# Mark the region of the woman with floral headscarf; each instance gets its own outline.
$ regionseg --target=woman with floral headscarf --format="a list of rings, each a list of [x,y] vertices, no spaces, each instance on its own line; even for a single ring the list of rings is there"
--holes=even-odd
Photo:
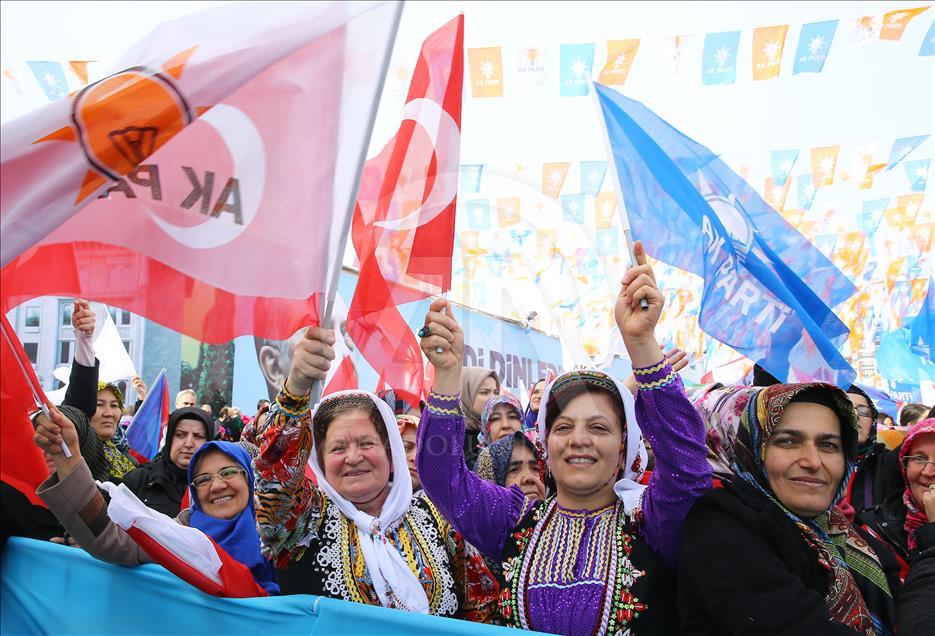
[[[731,387],[710,392],[697,405],[706,422],[709,459],[725,488],[711,491],[696,502],[686,520],[679,576],[679,608],[682,618],[682,634],[764,633],[827,634],[836,633],[885,634],[892,630],[895,617],[893,590],[899,583],[885,573],[874,550],[834,504],[838,501],[855,467],[858,442],[858,428],[854,410],[845,393],[831,384],[780,384],[767,387]]]
[[[98,433],[104,445],[104,450],[108,465],[108,474],[110,478],[121,479],[138,467],[136,463],[127,452],[122,451],[115,441],[120,427],[119,423],[123,412],[123,397],[119,388],[112,384],[99,382],[97,397],[97,409],[91,420],[91,425]]]
[[[478,450],[482,449],[502,438],[514,432],[521,432],[525,430],[522,408],[519,402],[511,396],[506,394],[496,396],[488,400],[484,406],[481,417],[481,424],[478,436]]]
[[[263,541],[263,552],[276,564],[284,594],[312,594],[421,613],[485,621],[496,614],[495,600],[499,587],[479,554],[460,537],[426,497],[414,497],[404,444],[394,413],[387,403],[371,393],[356,390],[332,393],[310,408],[310,390],[314,380],[323,380],[333,357],[334,333],[311,326],[296,344],[290,373],[264,421],[255,429],[261,452],[255,461],[258,530]],[[310,466],[317,481],[306,478],[305,467]]]
[[[557,493],[543,501],[530,498],[516,485],[508,489],[488,482],[468,470],[458,446],[465,426],[459,393],[464,334],[442,300],[433,303],[426,318],[421,347],[435,368],[435,380],[419,430],[418,468],[427,494],[449,521],[489,558],[501,563],[507,585],[500,594],[500,612],[509,626],[561,634],[676,633],[678,629],[674,581],[669,569],[677,563],[683,518],[692,502],[710,487],[711,470],[705,459],[703,424],[687,398],[680,380],[662,354],[653,333],[664,302],[640,243],[635,248],[639,265],[626,271],[614,315],[635,370],[639,388],[636,398],[620,383],[601,371],[584,370],[562,373],[545,389],[537,422],[538,439]],[[647,462],[640,429],[650,438],[657,455],[657,468],[648,487],[636,483]],[[639,308],[645,298],[649,309]]]

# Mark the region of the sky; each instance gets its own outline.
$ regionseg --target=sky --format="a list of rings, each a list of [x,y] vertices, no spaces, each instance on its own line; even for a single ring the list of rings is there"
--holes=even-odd
[[[772,149],[803,148],[795,173],[807,172],[807,148],[841,144],[843,161],[857,156],[859,147],[885,153],[895,138],[932,133],[935,126],[935,58],[916,55],[935,12],[932,8],[909,23],[901,42],[857,42],[853,25],[858,17],[929,5],[924,2],[870,2],[411,2],[405,6],[371,142],[371,155],[380,149],[398,125],[412,67],[423,38],[462,11],[465,15],[465,48],[502,47],[505,89],[503,98],[474,98],[469,87],[471,69],[466,65],[460,163],[485,165],[483,183],[478,193],[459,193],[460,205],[473,198],[522,197],[524,227],[559,229],[559,247],[566,256],[594,244],[593,227],[566,228],[558,202],[541,194],[541,163],[575,162],[607,159],[592,97],[560,97],[558,63],[562,44],[595,43],[594,79],[606,60],[605,40],[641,38],[639,53],[622,93],[647,105],[673,126],[723,156],[731,166],[747,164],[760,189]],[[27,60],[101,60],[92,67],[92,80],[157,23],[225,2],[1,2],[0,63],[16,69]],[[485,274],[462,278],[453,296],[464,303],[515,317],[536,309],[543,317],[538,326],[555,332],[548,301],[528,282],[506,287]],[[704,87],[700,80],[700,55],[706,33],[742,30],[736,84]],[[791,75],[792,60],[801,24],[840,19],[832,50],[822,73]],[[753,82],[750,76],[750,39],[753,28],[789,24],[781,72],[776,80]],[[827,231],[840,231],[868,194],[838,187],[819,192],[814,208],[834,210],[835,219]],[[542,51],[547,71],[541,86],[521,86],[514,72],[519,55],[530,46]],[[4,123],[42,103],[4,89],[1,112]],[[874,188],[873,196],[896,196],[906,188],[893,171]],[[677,35],[685,37],[678,73],[670,72],[667,38]],[[482,236],[496,250],[505,238],[495,233]],[[598,294],[597,303],[612,300],[612,282]],[[931,138],[912,158],[931,158]],[[927,186],[923,208],[932,214],[932,185]],[[900,251],[901,245],[892,241],[881,249]],[[466,229],[465,215],[459,210],[459,230]],[[599,341],[608,339],[605,323]]]

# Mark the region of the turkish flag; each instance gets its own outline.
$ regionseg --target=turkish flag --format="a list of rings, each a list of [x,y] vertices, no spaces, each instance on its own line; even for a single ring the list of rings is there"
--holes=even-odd
[[[360,265],[360,275],[348,316],[348,329],[361,352],[384,382],[411,404],[416,406],[423,393],[423,356],[414,335],[398,310],[396,305],[450,290],[460,146],[460,123],[463,82],[463,18],[461,14],[430,35],[423,44],[414,72],[399,130],[378,155],[367,162],[361,180],[351,234]]]
[[[0,479],[20,491],[35,505],[46,507],[36,494],[36,489],[49,475],[42,453],[33,441],[34,430],[28,415],[39,408],[37,400],[48,405],[37,378],[17,336],[4,314],[0,313],[0,375]]]
[[[206,343],[226,342],[242,334],[281,340],[318,319],[318,299],[326,292],[343,253],[346,223],[353,207],[357,169],[363,160],[399,6],[381,3],[234,3],[181,18],[159,27],[125,56],[117,73],[4,127],[2,147],[2,310],[42,294],[78,296],[125,308]]]

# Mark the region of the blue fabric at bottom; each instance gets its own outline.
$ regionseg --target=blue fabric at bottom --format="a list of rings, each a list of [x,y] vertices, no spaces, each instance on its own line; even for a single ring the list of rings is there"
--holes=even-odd
[[[247,599],[223,599],[204,594],[155,564],[129,568],[111,565],[95,559],[80,549],[29,539],[11,538],[5,547],[0,565],[0,632],[5,636],[33,635],[220,634],[232,636],[246,634],[317,636],[327,634],[377,634],[384,636],[423,634],[480,635],[507,634],[506,628],[415,614],[308,595],[300,595]]]

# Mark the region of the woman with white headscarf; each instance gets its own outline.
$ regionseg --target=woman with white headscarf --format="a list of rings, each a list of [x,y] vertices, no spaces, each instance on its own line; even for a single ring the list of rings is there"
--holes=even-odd
[[[403,443],[392,409],[375,395],[361,391],[343,391],[327,396],[310,411],[308,395],[314,379],[323,380],[333,356],[333,332],[311,327],[296,345],[290,374],[262,424],[256,430],[260,454],[255,460],[257,520],[264,553],[278,569],[283,594],[312,594],[409,611],[484,621],[495,615],[498,585],[478,552],[468,545],[426,498],[414,497]],[[307,465],[315,476],[314,481],[305,474]]]
[[[435,381],[419,430],[418,468],[426,494],[459,531],[487,557],[501,563],[506,584],[500,598],[500,611],[509,626],[561,634],[678,633],[674,580],[670,570],[677,564],[683,518],[694,501],[711,486],[711,470],[705,459],[704,425],[687,398],[682,383],[661,352],[653,332],[664,302],[639,242],[636,246],[640,265],[627,271],[614,314],[632,361],[638,387],[636,401],[623,385],[601,371],[574,370],[560,375],[545,389],[537,419],[538,437],[556,493],[544,501],[533,501],[516,486],[506,489],[468,472],[458,446],[464,427],[458,395],[464,334],[449,313],[442,313],[447,302],[436,300],[426,318],[427,335],[420,345],[435,367]],[[637,483],[647,461],[641,433],[646,433],[657,455],[656,469],[648,486]],[[643,297],[649,302],[647,311],[639,307]]]

